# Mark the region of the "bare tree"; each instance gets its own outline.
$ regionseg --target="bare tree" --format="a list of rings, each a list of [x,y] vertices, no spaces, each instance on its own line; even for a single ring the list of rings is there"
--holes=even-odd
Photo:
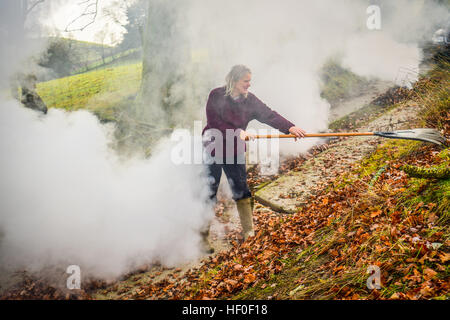
[[[101,55],[103,64],[107,63],[106,62],[105,60],[106,56],[105,47],[106,47],[105,43],[107,34],[106,35],[106,30],[102,29],[103,30],[98,31],[95,36],[96,40],[100,41],[101,45]]]
[[[46,0],[36,0],[34,1],[22,0],[22,6],[24,11],[24,15],[27,16],[35,7],[41,3],[42,3]]]
[[[174,93],[174,87],[183,77],[183,67],[186,61],[186,43],[184,38],[182,29],[183,25],[180,21],[183,3],[179,0],[168,1],[160,0],[150,0],[148,5],[147,20],[144,32],[142,81],[139,98],[136,104],[136,110],[138,115],[157,127],[161,126],[165,127],[174,125],[172,122],[172,115],[182,102]]]

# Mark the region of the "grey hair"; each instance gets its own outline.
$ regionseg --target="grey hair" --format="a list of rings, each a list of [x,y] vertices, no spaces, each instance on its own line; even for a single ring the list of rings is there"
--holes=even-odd
[[[244,65],[234,65],[228,74],[225,79],[226,81],[226,91],[225,96],[231,96],[233,90],[236,83],[248,73],[251,74],[251,70],[247,67]]]

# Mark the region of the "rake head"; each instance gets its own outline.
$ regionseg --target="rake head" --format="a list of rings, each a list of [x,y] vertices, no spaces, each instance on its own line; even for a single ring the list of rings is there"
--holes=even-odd
[[[428,128],[418,128],[420,129],[415,129],[401,130],[389,132],[375,132],[372,134],[379,136],[387,138],[402,139],[406,139],[422,141],[429,142],[442,146],[446,146],[446,140],[437,130]]]

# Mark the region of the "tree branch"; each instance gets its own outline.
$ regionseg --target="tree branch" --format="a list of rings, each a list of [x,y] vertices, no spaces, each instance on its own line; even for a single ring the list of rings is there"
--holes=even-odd
[[[27,15],[39,4],[44,2],[46,0],[36,0],[35,2],[31,4],[27,9],[26,7],[26,15]]]
[[[91,0],[85,0],[78,3],[79,5],[86,4],[87,4],[82,14],[77,17],[70,22],[66,27],[64,31],[66,32],[81,31],[82,31],[87,27],[95,22],[98,12],[98,4],[99,0],[95,0],[95,2],[91,3],[90,4]],[[91,16],[91,20],[87,23],[86,24],[79,28],[70,29],[70,26],[74,24],[75,22],[84,17],[88,17]]]

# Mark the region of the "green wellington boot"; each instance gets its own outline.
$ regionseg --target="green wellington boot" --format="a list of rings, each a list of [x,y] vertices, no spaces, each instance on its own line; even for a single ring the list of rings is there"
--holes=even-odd
[[[207,254],[211,254],[214,253],[214,249],[211,245],[208,239],[209,235],[210,225],[208,225],[207,228],[206,228],[200,232],[201,238],[201,243],[203,252]]]
[[[246,198],[236,201],[237,209],[238,210],[241,223],[243,229],[242,234],[244,241],[249,237],[255,235],[254,230],[253,221],[253,217],[252,212],[253,214],[252,202],[251,204],[252,200],[249,196],[249,198]]]

